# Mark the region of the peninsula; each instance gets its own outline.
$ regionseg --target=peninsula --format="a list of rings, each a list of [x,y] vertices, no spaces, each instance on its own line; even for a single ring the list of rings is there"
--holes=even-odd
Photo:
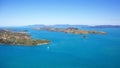
[[[76,28],[72,27],[64,28],[60,28],[48,27],[44,27],[42,28],[32,28],[35,30],[44,30],[56,32],[62,32],[66,33],[79,34],[105,34],[107,33],[103,31],[99,31],[89,30],[83,30]]]
[[[39,39],[35,40],[37,39],[32,39],[30,35],[26,33],[22,32],[16,32],[3,29],[1,29],[0,32],[0,43],[2,44],[6,44],[19,45],[23,45],[32,46],[37,45],[48,44],[51,42],[48,40],[43,40]]]

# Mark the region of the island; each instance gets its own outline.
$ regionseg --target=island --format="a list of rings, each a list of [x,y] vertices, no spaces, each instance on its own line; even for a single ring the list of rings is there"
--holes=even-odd
[[[37,39],[32,39],[30,35],[24,32],[19,32],[9,31],[11,30],[0,29],[0,44],[6,44],[19,45],[23,45],[30,46],[39,45],[48,44],[51,42],[49,40]]]
[[[32,28],[35,30],[44,30],[56,32],[62,32],[66,33],[79,34],[106,34],[106,32],[102,31],[88,30],[83,30],[76,28],[72,27],[64,28],[60,28],[48,27],[45,27],[41,28]]]
[[[88,26],[91,28],[120,28],[120,25],[97,25],[95,26]]]

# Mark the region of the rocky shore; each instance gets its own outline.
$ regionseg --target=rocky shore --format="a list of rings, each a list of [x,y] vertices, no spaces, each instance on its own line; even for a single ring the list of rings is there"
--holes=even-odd
[[[37,45],[48,44],[51,42],[49,40],[45,40],[37,39],[39,40],[33,39],[32,39],[30,35],[26,33],[22,32],[16,32],[2,29],[0,29],[0,43],[2,44],[6,44],[19,45],[25,45],[30,46]]]
[[[49,27],[45,27],[43,28],[32,28],[35,30],[44,30],[58,32],[62,32],[67,33],[80,34],[105,34],[107,33],[103,31],[99,31],[87,30],[83,30],[76,28],[72,27],[66,28],[57,28]]]

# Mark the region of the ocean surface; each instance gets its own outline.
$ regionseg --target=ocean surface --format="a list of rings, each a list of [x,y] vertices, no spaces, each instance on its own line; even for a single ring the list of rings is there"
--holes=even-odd
[[[37,46],[12,46],[1,44],[0,45],[0,68],[120,68],[120,28],[84,28],[82,29],[93,30],[105,31],[108,33],[105,35],[97,35],[93,34],[91,35],[87,35],[86,34],[87,38],[82,38],[83,35],[67,34],[60,32],[59,32],[39,31],[30,29],[31,28],[12,28],[15,30],[28,30],[28,33],[32,35],[32,38],[39,39],[46,39],[51,40],[51,43],[47,45]]]

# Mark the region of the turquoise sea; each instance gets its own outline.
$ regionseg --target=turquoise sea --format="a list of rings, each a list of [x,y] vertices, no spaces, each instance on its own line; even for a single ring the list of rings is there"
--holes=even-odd
[[[68,34],[67,34],[60,32],[39,31],[31,30],[33,29],[26,28],[28,31],[28,33],[32,35],[32,38],[39,39],[47,39],[51,40],[51,43],[47,45],[37,46],[30,46],[32,47],[26,46],[12,46],[1,44],[0,45],[0,68],[120,68],[120,28],[84,28],[82,29],[94,30],[105,31],[108,33],[105,35],[87,35],[87,38],[82,38],[82,35]],[[12,29],[19,30],[24,30],[25,28],[14,28]]]

